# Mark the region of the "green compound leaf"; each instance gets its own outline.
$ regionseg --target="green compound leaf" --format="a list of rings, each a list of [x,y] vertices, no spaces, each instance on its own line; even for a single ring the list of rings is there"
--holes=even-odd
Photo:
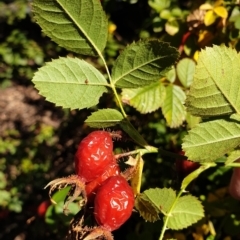
[[[90,64],[82,60],[75,58],[61,58],[48,63],[44,66],[39,69],[35,74],[33,80],[35,87],[39,90],[40,94],[46,98],[49,101],[54,103],[58,106],[65,108],[75,109],[79,109],[88,108],[97,105],[102,94],[107,91],[106,85],[108,85],[106,80],[102,74]]]
[[[186,116],[186,112],[185,108],[183,104],[185,100],[186,96],[184,92],[179,86],[170,84],[166,88],[166,96],[164,101],[162,105],[162,111],[168,125],[173,128],[179,127],[183,122],[184,121]]]
[[[139,213],[144,219],[145,221],[154,222],[160,219],[159,217],[159,213],[160,213],[159,209],[157,208],[153,205],[151,203],[147,197],[144,193],[137,195],[135,202],[135,206]]]
[[[236,113],[240,113],[240,74],[240,56],[234,49],[228,48],[225,46],[215,46],[212,48],[208,47],[200,52],[198,63],[196,68],[194,80],[190,88],[190,91],[186,101],[187,110],[193,115],[202,116],[216,116]]]
[[[186,156],[193,161],[200,162],[212,162],[218,158],[222,157],[225,154],[231,151],[240,144],[240,124],[222,119],[203,123],[201,123],[189,131],[187,135],[184,137],[182,147],[185,152]]]
[[[195,223],[204,217],[204,212],[203,207],[201,203],[197,198],[190,195],[186,196],[184,196],[179,198],[171,212],[171,215],[168,219],[167,227],[174,230],[179,230],[187,227]]]
[[[99,0],[73,0],[69,1],[61,0],[34,0],[33,5],[33,11],[37,22],[40,26],[45,34],[50,37],[53,41],[70,51],[85,55],[95,56],[105,48],[107,40],[108,30],[108,22]]]
[[[123,115],[118,111],[114,109],[101,109],[96,112],[92,113],[85,121],[90,127],[95,128],[104,128],[114,126],[124,119]]]
[[[142,88],[132,89],[123,89],[122,94],[122,101],[137,109],[139,112],[143,113],[143,114],[152,112],[160,108],[165,98],[166,93],[164,85],[159,81],[156,82]]]
[[[182,85],[187,88],[188,86],[189,88],[193,80],[193,76],[195,72],[195,66],[196,66],[195,62],[191,59],[187,58],[182,58],[178,63],[176,68],[178,77]]]
[[[125,49],[120,55],[117,59],[113,67],[112,74],[112,78],[115,85],[119,88],[135,88],[144,86],[156,81],[165,74],[176,61],[179,55],[179,54],[176,48],[170,47],[168,43],[165,43],[158,40],[144,40],[132,44],[125,48]]]
[[[170,189],[165,188],[161,189],[160,188],[157,188],[153,189],[149,189],[145,191],[144,192],[144,193],[155,207],[159,209],[161,211],[165,213],[167,213],[170,209],[172,205],[176,198],[176,193],[173,189],[169,188]]]

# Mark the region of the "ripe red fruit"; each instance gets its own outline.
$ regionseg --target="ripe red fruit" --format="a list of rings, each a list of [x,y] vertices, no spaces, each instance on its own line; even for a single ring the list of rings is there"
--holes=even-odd
[[[232,197],[238,200],[240,200],[240,169],[239,167],[235,167],[233,170],[233,172],[230,183],[229,188],[229,192]],[[239,159],[238,162],[240,162]]]
[[[89,182],[97,178],[102,175],[108,165],[112,162],[113,154],[113,142],[110,133],[105,131],[94,131],[91,133],[81,141],[78,147],[75,157],[75,166],[76,174],[85,182]]]
[[[179,174],[183,177],[187,176],[189,174],[198,168],[200,165],[199,163],[190,161],[191,160],[177,159],[176,162],[176,169]],[[185,154],[184,151],[180,151],[179,154],[183,155]]]
[[[49,193],[50,197],[53,191],[67,186],[71,186],[71,189],[65,200],[63,213],[67,213],[69,203],[70,203],[77,199],[81,193],[86,203],[87,198],[85,189],[85,185],[90,182],[99,177],[105,172],[107,167],[112,163],[114,155],[113,154],[113,143],[112,138],[110,133],[105,131],[94,131],[91,133],[81,141],[78,147],[77,151],[75,155],[75,167],[76,175],[72,175],[68,177],[60,178],[54,180],[48,183],[44,188],[50,187]]]
[[[41,203],[40,204],[37,209],[37,213],[39,217],[45,217],[46,212],[48,208],[51,204],[52,203],[48,200],[46,200]]]
[[[109,231],[117,230],[131,215],[134,205],[134,194],[131,188],[126,180],[121,176],[112,176],[103,182],[101,186],[99,187],[95,198],[94,205],[94,215],[97,222],[100,226]]]
[[[97,190],[105,180],[112,176],[118,176],[120,173],[120,169],[117,163],[116,162],[115,158],[114,158],[112,163],[106,167],[106,168],[102,175],[97,178],[94,180],[88,183],[85,188],[88,201],[88,203],[92,203],[95,197]]]

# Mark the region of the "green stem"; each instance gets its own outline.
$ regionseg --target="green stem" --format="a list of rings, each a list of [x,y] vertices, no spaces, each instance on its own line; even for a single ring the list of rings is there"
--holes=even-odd
[[[167,229],[167,225],[170,217],[171,217],[171,213],[176,204],[178,200],[182,194],[184,190],[182,189],[181,189],[173,203],[167,215],[166,216],[163,227],[161,232],[161,236],[160,234],[159,240],[162,240]]]
[[[240,167],[240,163],[238,162],[239,163],[235,162],[232,162],[234,163],[230,163],[225,166],[228,167]]]
[[[135,150],[123,153],[117,154],[115,156],[116,160],[117,159],[124,157],[135,155],[140,154],[142,156],[145,154],[150,153],[150,151],[146,149],[138,149],[136,150]],[[154,152],[156,152],[155,150]]]
[[[99,56],[103,62],[104,65],[109,79],[109,82],[114,94],[117,101],[117,103],[124,117],[124,120],[122,124],[120,124],[124,131],[125,129],[126,131],[133,140],[138,144],[146,149],[150,152],[157,152],[157,150],[155,147],[149,146],[147,142],[145,140],[139,133],[136,129],[127,118],[127,115],[124,109],[121,101],[118,95],[115,85],[112,80],[111,75],[109,71],[108,67],[102,53],[97,50],[99,55]]]
[[[104,65],[109,79],[110,85],[116,98],[117,102],[124,117],[125,118],[127,118],[127,116],[124,109],[123,108],[122,104],[120,100],[116,89],[111,77],[111,75],[109,71],[108,67],[104,58],[101,52],[98,52],[99,56],[103,62]]]
[[[117,91],[113,82],[112,81],[111,79],[110,81],[111,87],[112,89],[118,104],[123,115],[126,120],[127,118],[127,114],[126,114],[121,102],[121,101],[118,95]]]
[[[164,234],[167,229],[167,225],[170,217],[171,217],[171,213],[180,197],[181,197],[182,193],[183,193],[187,190],[185,190],[190,183],[199,176],[199,174],[211,167],[213,167],[217,165],[214,163],[205,163],[197,169],[184,178],[182,182],[181,188],[178,194],[166,216],[164,223],[159,240],[162,240],[164,236]]]

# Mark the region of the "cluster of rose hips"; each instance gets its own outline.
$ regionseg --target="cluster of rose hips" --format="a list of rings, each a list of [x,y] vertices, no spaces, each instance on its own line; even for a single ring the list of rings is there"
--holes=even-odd
[[[56,179],[50,182],[46,187],[50,186],[50,195],[53,190],[62,188],[70,185],[71,187],[64,206],[64,212],[66,212],[68,204],[77,199],[81,194],[83,198],[85,213],[89,211],[85,208],[93,207],[93,214],[97,226],[92,228],[83,225],[84,219],[84,215],[73,226],[72,232],[77,232],[81,238],[86,240],[93,239],[99,239],[102,237],[105,239],[112,239],[111,232],[119,228],[122,224],[126,222],[131,215],[134,205],[134,193],[120,169],[113,152],[113,148],[112,133],[105,131],[93,131],[80,142],[75,157],[75,168],[76,174],[65,178]]]

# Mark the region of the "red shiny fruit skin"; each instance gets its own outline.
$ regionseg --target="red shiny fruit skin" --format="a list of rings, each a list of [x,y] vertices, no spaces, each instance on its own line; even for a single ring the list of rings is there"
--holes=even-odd
[[[124,223],[128,220],[132,213],[134,205],[134,195],[133,191],[126,180],[126,179],[121,176],[113,176],[105,180],[103,184],[99,187],[95,198],[94,205],[94,214],[96,222],[103,228],[109,231],[113,231],[117,229]]]
[[[112,163],[106,167],[106,168],[102,175],[90,182],[86,185],[85,189],[88,201],[88,203],[92,203],[93,202],[96,195],[97,190],[105,180],[112,176],[116,176],[120,175],[120,169],[117,163],[116,162],[115,158],[114,158]]]
[[[229,187],[229,192],[232,197],[238,200],[240,200],[240,168],[238,167],[237,167],[233,169],[233,173],[231,179]]]
[[[48,208],[51,204],[52,203],[48,200],[46,200],[41,203],[40,204],[37,209],[37,213],[39,217],[44,218],[47,210]]]
[[[113,142],[110,133],[105,131],[93,131],[86,137],[81,141],[78,147],[77,151],[75,155],[75,170],[77,175],[85,182],[89,182],[93,180],[102,175],[106,168],[111,162],[113,157]]]

